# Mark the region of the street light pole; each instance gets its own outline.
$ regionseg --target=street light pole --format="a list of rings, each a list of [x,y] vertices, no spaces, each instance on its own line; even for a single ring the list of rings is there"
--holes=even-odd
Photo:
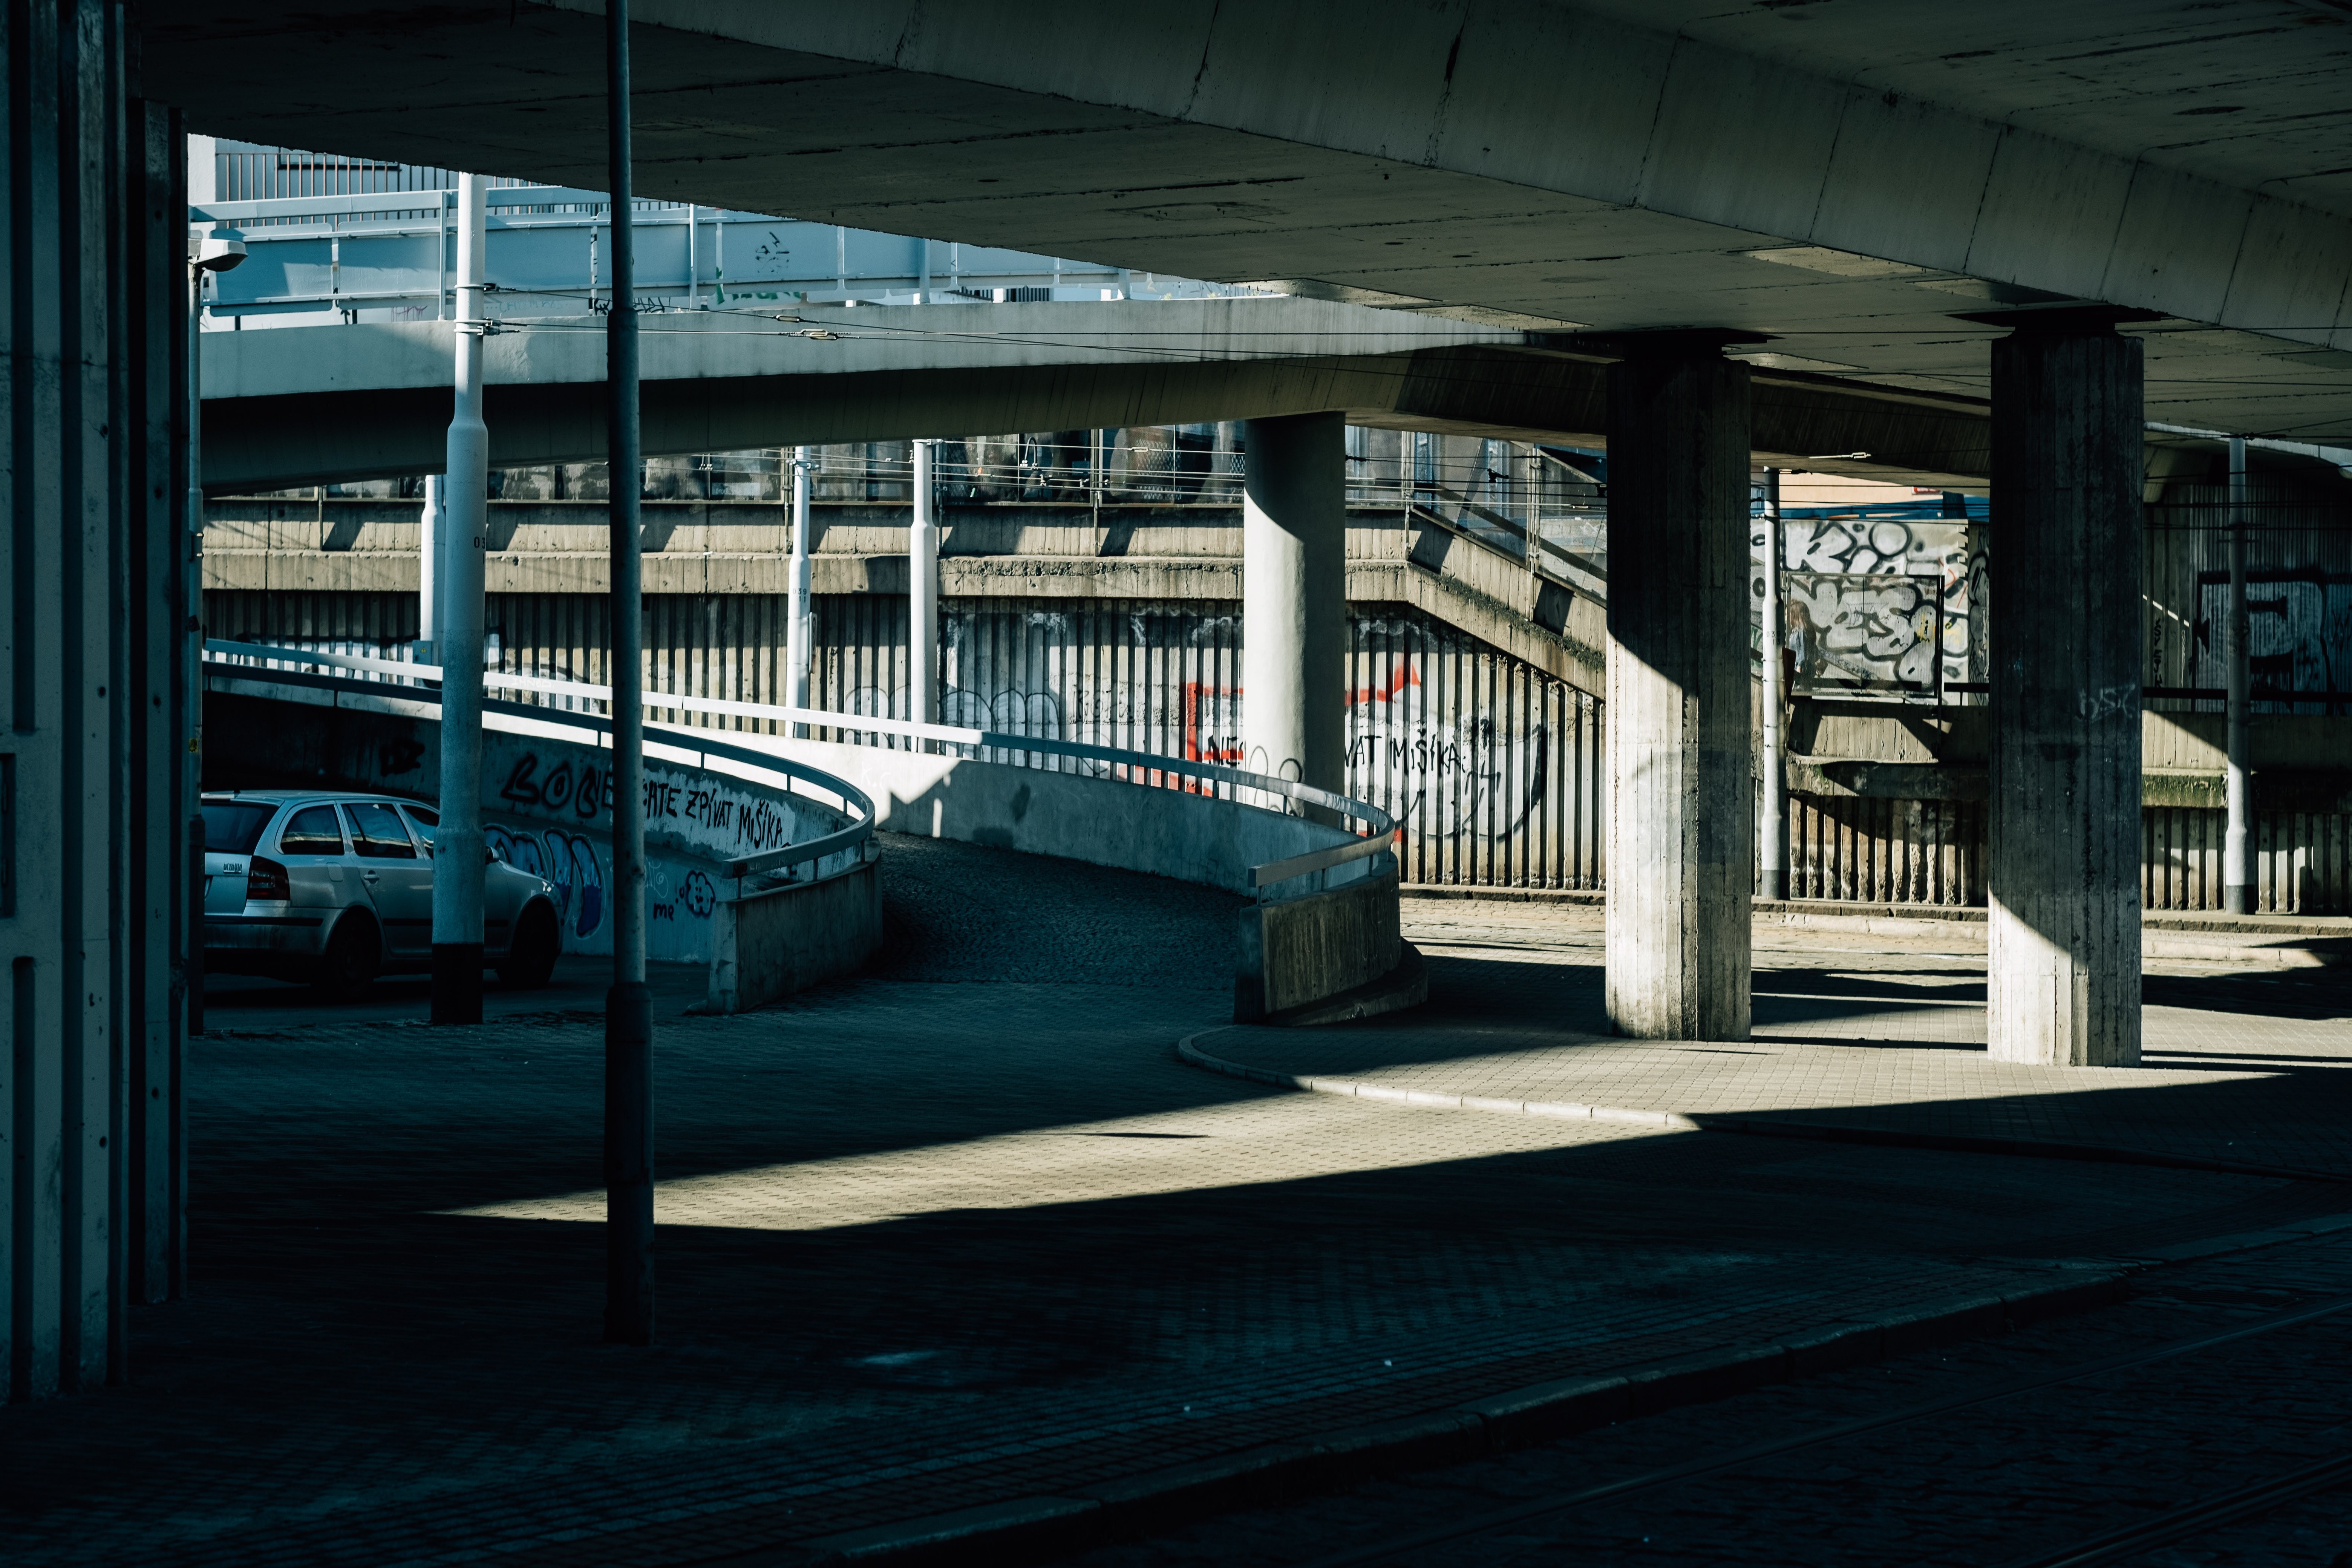
[[[443,675],[440,697],[439,822],[436,834],[432,904],[431,1021],[437,1025],[474,1025],[481,1022],[486,838],[481,817],[481,794],[488,450],[483,408],[485,186],[481,175],[459,175],[457,248],[457,318],[453,326],[453,416],[447,431],[436,594],[439,603],[435,637]]]
[[[604,1171],[607,1192],[607,1297],[604,1336],[608,1343],[650,1344],[654,1327],[652,1011],[646,978],[645,773],[643,750],[643,655],[638,338],[634,298],[633,184],[627,0],[606,0],[606,22],[613,292],[607,318],[610,582],[610,671],[613,760],[611,773],[614,974],[606,1006]]]
[[[1781,578],[1784,557],[1779,469],[1764,469],[1762,520],[1764,552],[1760,637],[1761,688],[1760,691],[1762,820],[1759,838],[1760,871],[1758,897],[1781,900],[1789,896],[1786,854],[1787,811],[1782,649],[1786,642]]]

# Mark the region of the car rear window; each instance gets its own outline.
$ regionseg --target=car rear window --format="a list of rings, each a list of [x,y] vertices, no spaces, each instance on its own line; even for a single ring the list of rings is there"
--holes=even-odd
[[[377,802],[344,805],[344,810],[352,828],[355,853],[363,858],[415,859],[418,855],[395,808]]]
[[[416,837],[429,849],[435,845],[437,827],[437,813],[433,809],[411,805],[402,807],[410,820]]]
[[[314,805],[297,812],[280,833],[279,847],[282,854],[339,856],[343,852],[343,839],[332,806]]]
[[[235,801],[205,801],[202,805],[207,851],[246,855],[253,852],[265,827],[279,808],[275,802]]]

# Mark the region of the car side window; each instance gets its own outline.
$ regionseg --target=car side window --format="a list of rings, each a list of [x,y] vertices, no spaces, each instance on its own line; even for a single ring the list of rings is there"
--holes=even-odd
[[[390,805],[378,803],[346,804],[343,809],[352,830],[354,852],[362,858],[414,859],[418,856],[397,811]]]
[[[401,808],[408,818],[415,835],[429,853],[436,843],[437,828],[437,813],[431,809],[415,805],[407,805]]]
[[[291,856],[341,856],[344,851],[344,841],[333,807],[326,805],[314,805],[296,812],[279,834],[278,847],[281,854]]]

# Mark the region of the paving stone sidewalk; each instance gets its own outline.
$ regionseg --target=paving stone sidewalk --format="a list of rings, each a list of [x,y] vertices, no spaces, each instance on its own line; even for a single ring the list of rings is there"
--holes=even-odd
[[[1429,1010],[1314,1032],[1227,1026],[1191,1038],[1201,1058],[1297,1079],[1325,1092],[1412,1097],[1412,1102],[1562,1115],[1579,1107],[1688,1119],[1702,1126],[1755,1125],[2070,1145],[2352,1177],[2352,986],[2326,974],[2243,974],[2219,965],[2158,964],[2146,983],[2145,1066],[2132,1069],[2032,1068],[1988,1060],[1981,940],[1964,931],[1912,938],[1759,928],[1754,1038],[1747,1042],[1627,1042],[1612,1037],[1602,1009],[1598,924],[1585,910],[1547,920],[1517,907],[1456,907],[1408,928],[1444,976],[1465,962],[1509,963],[1518,977],[1509,1002],[1436,990]]]
[[[1192,888],[966,847],[893,841],[883,864],[898,953],[879,973],[741,1019],[664,1017],[657,1051],[660,1342],[648,1352],[600,1346],[599,1023],[559,1009],[467,1029],[224,1015],[193,1054],[194,1299],[137,1312],[128,1387],[0,1412],[0,1534],[9,1563],[690,1563],[807,1544],[855,1531],[1025,1498],[1108,1495],[1178,1467],[1449,1408],[1513,1388],[1776,1342],[2048,1286],[2123,1255],[2352,1208],[2332,1183],[1808,1143],[1397,1106],[1274,1090],[1186,1067],[1173,1047],[1227,1010],[1234,902]],[[1437,960],[1439,1006],[1471,1031],[1558,1016],[1583,983],[1576,952],[1501,923],[1464,927]]]

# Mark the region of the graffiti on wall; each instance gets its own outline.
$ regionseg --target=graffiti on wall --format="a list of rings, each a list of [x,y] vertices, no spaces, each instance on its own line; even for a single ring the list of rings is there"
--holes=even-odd
[[[1937,577],[1789,572],[1783,586],[1788,641],[1793,654],[1799,691],[1868,690],[1932,693],[1937,686],[1941,584]]]
[[[1549,728],[1539,721],[1517,729],[1500,721],[1492,709],[1464,712],[1443,704],[1433,710],[1417,660],[1409,655],[1395,657],[1384,675],[1349,694],[1347,792],[1382,805],[1400,818],[1420,821],[1423,833],[1493,837],[1512,835],[1521,827],[1546,789]]]
[[[2289,694],[2310,694],[2294,705],[2300,710],[2316,703],[2329,716],[2352,710],[2352,576],[2315,568],[2259,570],[2247,574],[2248,662],[2252,699],[2258,703],[2289,701]],[[2226,572],[2208,571],[2199,573],[2199,619],[2195,627],[2198,686],[2221,688],[2228,682],[2220,634],[2227,615],[2228,578]]]
[[[1981,680],[1986,570],[1981,531],[1961,518],[1786,517],[1782,524],[1787,646],[1797,655],[1799,689],[1932,691],[1938,684]],[[1751,531],[1752,613],[1761,613],[1766,537],[1759,519]]]

